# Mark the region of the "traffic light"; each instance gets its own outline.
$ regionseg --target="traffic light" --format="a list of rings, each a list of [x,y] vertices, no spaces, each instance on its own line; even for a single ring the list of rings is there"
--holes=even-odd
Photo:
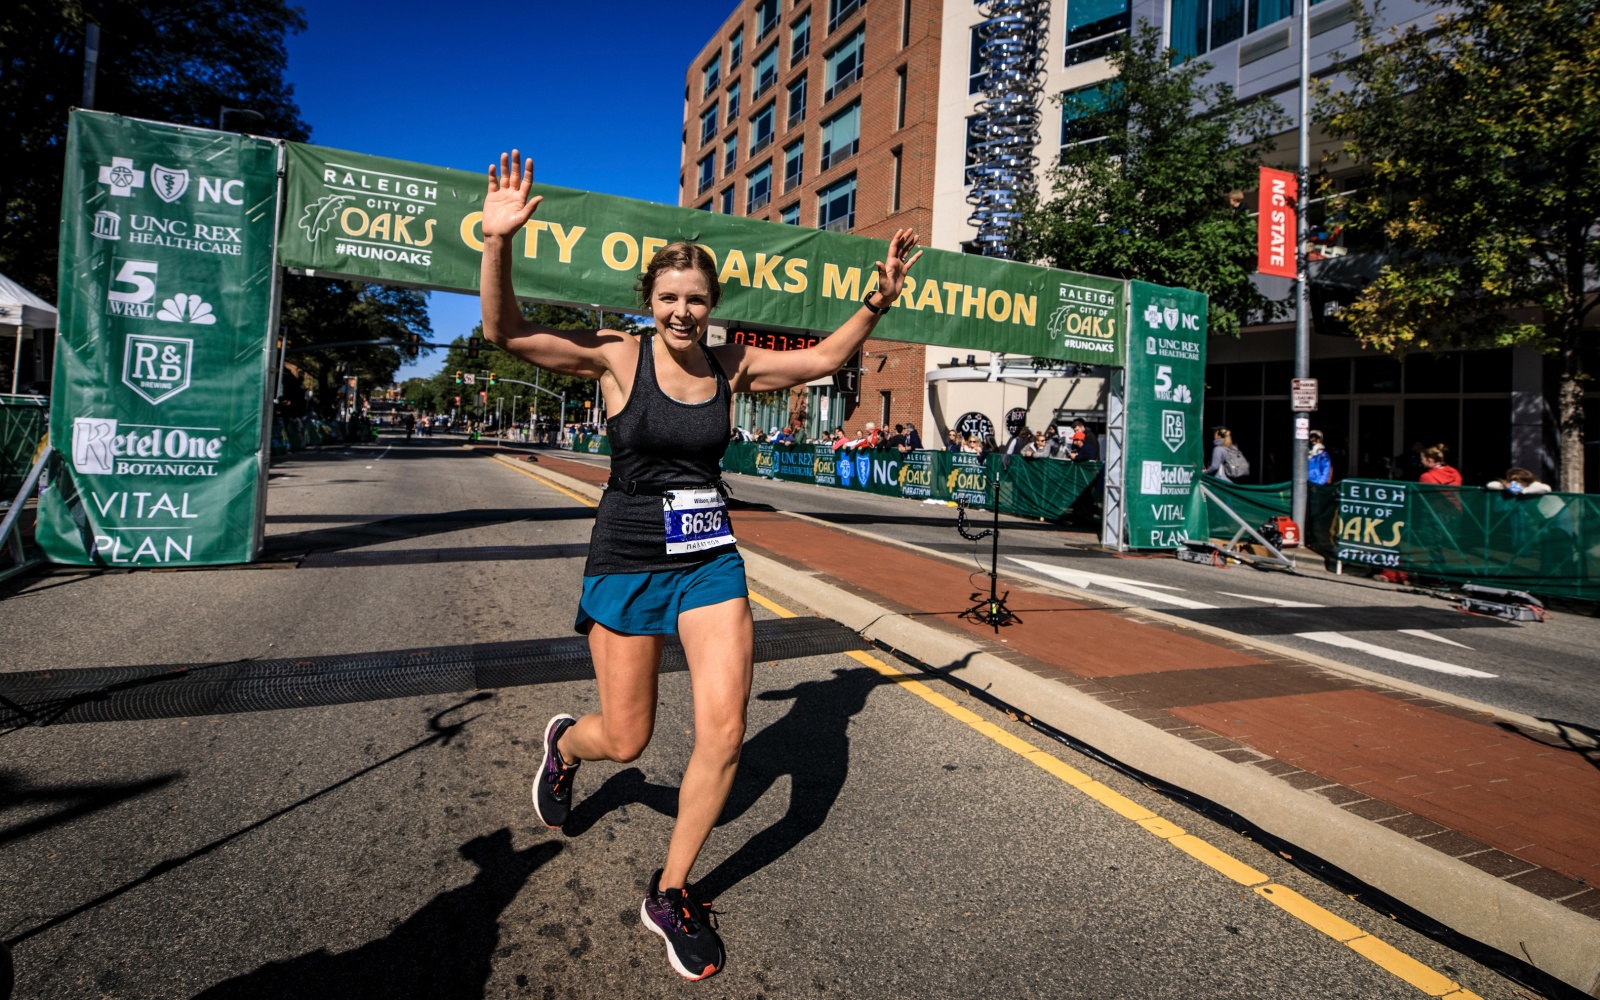
[[[497,386],[498,375],[492,372],[488,375],[488,385],[491,387]]]
[[[479,356],[481,341],[478,337],[472,337],[468,339],[467,350],[467,356],[468,360],[477,360]]]
[[[463,372],[458,370],[455,374],[455,384],[463,384]]]
[[[410,360],[416,360],[419,354],[421,339],[420,335],[412,332],[407,339],[406,353]]]
[[[454,404],[457,408],[461,406],[461,397],[458,395],[454,397]]]

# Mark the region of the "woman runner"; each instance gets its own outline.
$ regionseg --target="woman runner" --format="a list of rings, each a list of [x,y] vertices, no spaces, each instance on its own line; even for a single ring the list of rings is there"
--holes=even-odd
[[[574,776],[584,760],[633,761],[653,735],[659,659],[665,635],[678,633],[688,662],[693,694],[695,744],[682,780],[677,817],[663,867],[652,876],[640,913],[644,926],[664,939],[672,968],[691,981],[715,974],[726,963],[722,943],[689,893],[689,874],[728,797],[743,742],[752,677],[753,627],[744,572],[720,492],[720,461],[728,441],[732,393],[784,391],[837,371],[858,349],[900,294],[906,273],[921,255],[914,230],[897,231],[862,306],[836,332],[810,349],[780,352],[733,344],[708,349],[702,342],[720,293],[715,260],[703,248],[683,242],[667,245],[650,260],[638,288],[656,326],[637,338],[613,330],[559,331],[524,322],[511,288],[512,236],[527,224],[542,199],[530,196],[532,176],[515,149],[490,168],[483,212],[482,307],[485,339],[549,371],[598,379],[607,404],[612,473],[597,512],[575,627],[589,636],[601,710],[578,719],[559,713],[548,722],[532,800],[543,824],[559,829],[569,814]]]

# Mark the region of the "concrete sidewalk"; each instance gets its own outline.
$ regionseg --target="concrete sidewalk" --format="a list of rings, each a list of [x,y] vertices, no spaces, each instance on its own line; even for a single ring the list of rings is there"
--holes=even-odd
[[[1001,586],[1024,621],[998,633],[958,617],[987,578],[938,554],[781,512],[734,508],[733,521],[755,587],[803,604],[973,685],[1157,778],[1213,800],[1284,840],[1312,853],[1461,933],[1523,960],[1588,994],[1600,992],[1600,865],[1600,764],[1546,724],[1390,682],[1260,640],[1142,610],[1111,606],[1092,595],[1003,573]],[[593,497],[606,475],[605,469],[545,451],[498,456]]]

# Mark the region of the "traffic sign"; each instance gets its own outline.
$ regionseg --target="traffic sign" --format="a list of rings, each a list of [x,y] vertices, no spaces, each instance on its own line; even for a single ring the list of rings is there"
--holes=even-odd
[[[472,373],[463,373],[462,378],[463,384],[472,385],[476,384],[476,374]]]
[[[1309,412],[1318,410],[1318,380],[1314,378],[1292,378],[1291,398],[1292,410],[1298,412]]]

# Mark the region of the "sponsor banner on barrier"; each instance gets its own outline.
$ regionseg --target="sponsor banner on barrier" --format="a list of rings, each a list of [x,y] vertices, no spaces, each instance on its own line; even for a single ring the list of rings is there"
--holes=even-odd
[[[946,474],[945,493],[951,500],[962,501],[975,506],[988,506],[990,502],[990,485],[987,465],[977,455],[968,453],[946,453],[951,462],[950,471]]]
[[[718,263],[723,294],[715,314],[721,320],[827,333],[858,311],[860,301],[876,280],[872,262],[883,258],[884,242],[861,237],[537,184],[532,192],[545,198],[536,215],[513,241],[513,282],[518,296],[585,307],[638,310],[637,278],[655,252],[671,241],[689,240],[707,247]],[[484,175],[291,142],[285,222],[280,235],[280,257],[284,266],[365,280],[465,292],[478,290]],[[1122,281],[929,248],[908,279],[892,313],[873,332],[877,338],[1009,352],[1099,364],[1116,364],[1124,345],[1125,289]]]
[[[1347,479],[1339,482],[1339,514],[1336,530],[1336,557],[1339,561],[1397,569],[1401,564],[1402,546],[1405,540],[1407,483]]]
[[[263,463],[262,401],[266,392],[279,148],[269,141],[75,110],[69,124],[61,229],[60,314],[50,432],[63,461],[40,498],[38,542],[52,562],[137,566],[238,563],[251,560]]]
[[[776,472],[775,446],[763,443],[756,445],[754,458],[756,475],[772,479]]]
[[[812,447],[814,457],[813,466],[813,480],[817,485],[834,486],[841,485],[836,472],[836,452],[827,446],[819,446]]]
[[[935,468],[935,453],[928,451],[911,451],[901,456],[898,474],[898,480],[901,496],[908,498],[925,499],[933,496]]]
[[[1125,502],[1128,544],[1134,548],[1173,548],[1184,540],[1189,497],[1202,467],[1210,436],[1202,424],[1207,298],[1201,293],[1130,281],[1131,331],[1126,371]]]
[[[788,481],[811,483],[815,482],[816,453],[812,447],[806,446],[785,447],[775,448],[776,477]]]

